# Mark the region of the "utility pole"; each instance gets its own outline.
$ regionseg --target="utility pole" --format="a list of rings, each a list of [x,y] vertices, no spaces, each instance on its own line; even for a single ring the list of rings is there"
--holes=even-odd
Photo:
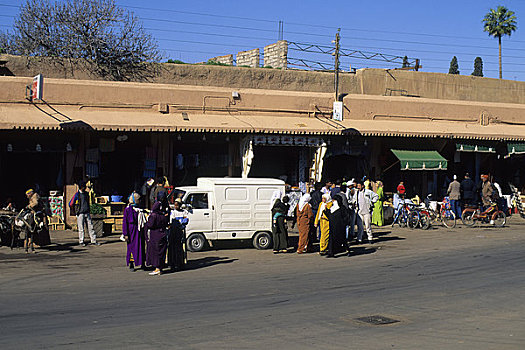
[[[282,41],[283,40],[284,28],[284,22],[280,20],[279,23],[278,40],[278,41]]]
[[[335,58],[335,67],[334,71],[335,75],[335,101],[339,100],[338,99],[339,91],[339,60],[340,40],[340,28],[338,28],[335,39],[335,50],[334,54]]]

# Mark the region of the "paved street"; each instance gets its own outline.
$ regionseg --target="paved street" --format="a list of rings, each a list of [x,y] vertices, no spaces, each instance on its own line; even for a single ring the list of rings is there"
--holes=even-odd
[[[0,349],[49,348],[210,349],[525,349],[525,220],[514,216],[506,228],[459,228],[452,230],[441,228],[424,231],[388,227],[376,230],[380,241],[373,245],[353,246],[353,257],[324,258],[317,255],[282,254],[275,256],[269,251],[260,251],[241,245],[222,245],[221,249],[189,254],[190,268],[186,271],[152,277],[141,271],[130,273],[125,266],[125,246],[116,235],[101,239],[103,246],[82,248],[75,245],[75,231],[58,232],[51,238],[59,244],[27,257],[21,250],[10,251],[7,247],[0,247]],[[398,321],[388,325],[373,325],[355,319],[377,314]]]

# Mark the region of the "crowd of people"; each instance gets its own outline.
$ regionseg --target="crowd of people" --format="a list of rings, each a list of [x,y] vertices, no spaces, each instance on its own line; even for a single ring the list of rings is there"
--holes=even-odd
[[[286,221],[292,221],[292,227],[297,224],[299,235],[299,241],[296,253],[301,254],[313,251],[312,243],[319,241],[319,254],[328,257],[332,257],[337,253],[345,251],[350,255],[349,244],[362,244],[365,238],[371,245],[375,242],[371,225],[384,226],[384,205],[386,200],[382,181],[371,182],[366,176],[360,181],[353,180],[346,182],[327,182],[324,186],[320,183],[316,183],[312,191],[302,195],[295,209],[293,217],[286,217],[289,210],[289,198],[278,191],[274,193],[271,201],[272,229],[274,246],[272,253],[276,254],[288,252],[288,235]],[[445,195],[450,199],[451,210],[459,220],[464,207],[480,205],[484,211],[495,203],[504,212],[508,211],[507,204],[503,196],[501,188],[496,182],[490,182],[488,174],[482,174],[478,185],[473,181],[467,172],[460,183],[455,174],[452,181],[448,184]],[[402,180],[393,194],[392,205],[395,213],[406,200],[406,188]]]
[[[384,204],[386,199],[381,181],[372,182],[365,177],[359,181],[337,182],[316,183],[311,192],[301,196],[291,216],[289,198],[278,190],[273,194],[270,206],[272,222],[273,246],[273,254],[289,253],[288,221],[292,220],[292,228],[297,224],[299,237],[296,253],[302,254],[314,251],[313,243],[319,241],[319,254],[328,257],[334,257],[336,253],[345,252],[350,255],[349,244],[363,244],[365,239],[370,244],[374,243],[372,225],[384,226]],[[177,198],[171,208],[168,203],[169,185],[166,178],[162,177],[156,180],[148,179],[141,188],[131,194],[123,214],[123,232],[121,239],[127,243],[126,263],[133,272],[138,268],[153,267],[152,275],[160,275],[164,267],[179,268],[183,265],[184,253],[182,248],[184,224],[187,223],[188,212],[184,211],[181,199]],[[451,209],[459,219],[463,208],[480,203],[485,210],[496,203],[500,210],[507,211],[508,209],[499,184],[489,181],[489,176],[485,174],[480,175],[480,182],[476,184],[467,172],[460,183],[455,174],[448,186],[446,193],[450,200]],[[90,213],[90,206],[92,193],[90,183],[82,182],[69,204],[71,211],[77,218],[79,245],[85,246],[85,227],[87,229],[92,245],[99,245],[93,226]],[[26,193],[28,201],[27,209],[33,212],[38,212],[41,205],[37,192],[29,189]],[[395,211],[405,200],[406,190],[403,182],[399,182],[393,197],[393,206]],[[32,234],[28,232],[24,238],[24,249],[34,251]]]
[[[175,199],[173,207],[169,207],[168,198],[169,184],[164,176],[155,181],[151,178],[147,180],[139,193],[135,191],[128,197],[127,205],[123,213],[122,239],[127,244],[126,263],[131,271],[135,271],[139,268],[146,270],[154,270],[148,273],[153,276],[161,274],[164,268],[169,266],[172,270],[182,268],[185,258],[183,248],[183,233],[185,221],[188,213],[182,208],[182,202],[180,198]],[[69,204],[72,211],[76,216],[79,236],[79,244],[84,247],[84,226],[88,229],[92,245],[100,245],[97,241],[90,214],[90,202],[88,195],[87,183],[79,183],[79,190],[73,197]]]
[[[296,252],[302,254],[313,251],[313,243],[319,240],[319,254],[328,257],[334,257],[336,253],[345,252],[350,255],[349,245],[354,239],[358,245],[363,243],[363,237],[366,233],[368,243],[373,244],[374,240],[371,224],[383,226],[383,204],[385,199],[383,191],[383,185],[381,181],[376,181],[376,191],[371,191],[371,182],[365,178],[361,181],[337,182],[327,182],[324,187],[320,182],[314,185],[313,192],[302,195],[296,207],[292,218],[286,217],[289,210],[289,198],[278,191],[274,192],[271,201],[271,206],[273,242],[273,254],[288,253],[288,234],[286,220],[292,220],[292,227],[297,224],[299,235],[298,246]]]
[[[490,208],[493,204],[497,205],[499,209],[508,214],[508,205],[503,195],[501,186],[496,181],[490,181],[489,174],[481,174],[479,183],[477,184],[470,178],[470,174],[466,173],[463,180],[459,182],[456,175],[454,175],[453,180],[448,186],[447,195],[449,196],[451,204],[451,208],[457,218],[461,218],[463,209],[468,206],[481,206],[482,211]]]

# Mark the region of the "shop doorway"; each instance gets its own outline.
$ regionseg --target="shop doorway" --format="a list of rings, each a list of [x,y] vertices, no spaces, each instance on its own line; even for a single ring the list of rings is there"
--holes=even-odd
[[[51,190],[62,190],[64,181],[63,178],[63,166],[64,152],[3,152],[0,156],[0,166],[1,170],[0,181],[0,206],[3,206],[5,201],[9,198],[14,200],[18,209],[28,204],[25,195],[25,191],[30,188],[39,191],[40,194],[47,196]]]

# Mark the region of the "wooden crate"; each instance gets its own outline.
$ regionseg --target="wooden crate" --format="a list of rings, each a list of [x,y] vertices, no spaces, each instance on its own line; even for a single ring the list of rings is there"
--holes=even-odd
[[[114,224],[115,222],[115,218],[113,217],[107,217],[104,219],[104,223],[109,224]]]
[[[56,223],[58,224],[49,224],[48,226],[50,230],[65,230],[65,224],[61,223]]]

